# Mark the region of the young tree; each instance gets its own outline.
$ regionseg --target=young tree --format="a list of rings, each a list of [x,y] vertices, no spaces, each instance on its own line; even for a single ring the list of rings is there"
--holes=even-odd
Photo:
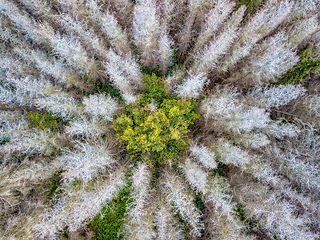
[[[282,120],[277,120],[279,121],[273,121],[269,123],[266,127],[261,130],[270,137],[272,137],[276,139],[282,140],[286,137],[293,137],[297,135],[298,132],[299,134],[299,129],[295,125],[288,123],[283,123]]]
[[[79,19],[75,19],[72,17],[66,14],[61,14],[56,17],[56,21],[60,23],[63,28],[68,32],[70,33],[74,33],[78,37],[80,42],[85,46],[88,53],[92,52],[92,50],[94,54],[90,54],[91,56],[96,55],[94,56],[99,56],[99,58],[106,59],[107,57],[108,52],[106,47],[101,38],[90,28],[82,21]]]
[[[62,175],[63,179],[66,184],[71,184],[75,180],[81,180],[84,185],[100,174],[98,173],[104,172],[107,168],[111,168],[115,161],[111,154],[108,150],[106,146],[101,143],[95,142],[91,143],[87,142],[86,143],[76,142],[75,151],[66,150],[62,156],[58,158],[61,167],[64,171]]]
[[[201,31],[198,37],[194,47],[194,52],[197,52],[204,47],[210,38],[214,35],[216,31],[219,27],[225,20],[227,17],[232,11],[236,3],[228,0],[217,0],[215,4],[214,8],[209,11],[205,18],[205,22],[202,27]]]
[[[107,181],[105,180],[97,182],[90,188],[88,189],[81,187],[77,190],[71,189],[67,187],[64,190],[64,194],[57,200],[57,204],[51,209],[44,213],[41,217],[41,222],[33,225],[33,231],[35,232],[35,236],[40,239],[57,239],[58,237],[57,233],[63,230],[64,227],[68,226],[68,230],[73,233],[86,225],[86,221],[94,217],[101,209],[104,206],[125,186],[125,171],[124,167],[122,167],[112,175],[111,175]]]
[[[103,133],[107,131],[108,127],[106,126],[106,122],[102,121],[99,119],[95,117],[91,118],[86,117],[88,116],[83,115],[69,123],[69,125],[64,128],[65,133],[69,136],[77,136],[78,138],[82,138],[84,137],[88,139],[95,139],[102,135]]]
[[[71,85],[80,86],[84,84],[79,81],[80,77],[73,70],[67,69],[62,61],[57,59],[53,57],[50,58],[39,49],[36,50],[19,47],[17,47],[13,50],[27,62],[35,65],[35,67],[41,71],[42,73],[46,74],[55,78],[57,82],[65,83],[67,86]]]
[[[319,166],[306,161],[300,160],[299,153],[290,150],[286,151],[281,151],[277,146],[271,146],[267,148],[265,153],[276,161],[276,166],[278,170],[287,177],[290,181],[298,183],[301,189],[305,191],[307,190],[314,191],[319,191],[320,187],[320,181],[319,177],[318,177],[320,173]]]
[[[108,61],[104,63],[105,73],[109,75],[111,80],[116,88],[120,90],[122,94],[124,99],[127,103],[131,103],[137,100],[139,98],[133,92],[133,90],[138,89],[142,87],[142,77],[137,64],[130,55],[124,57],[117,54],[111,49],[108,54]]]
[[[174,92],[175,93],[181,98],[197,98],[199,97],[202,90],[203,90],[204,86],[208,85],[208,80],[204,74],[200,72],[195,73],[191,72],[189,72],[189,76],[188,77],[182,84],[177,86]]]
[[[200,236],[201,231],[204,227],[201,221],[201,214],[195,206],[193,202],[193,198],[188,192],[186,188],[183,184],[180,178],[175,174],[167,170],[164,174],[164,183],[166,195],[166,201],[167,201],[175,206],[176,210],[179,214],[188,224],[191,228],[191,234],[194,236]]]
[[[189,0],[187,6],[188,10],[188,14],[186,18],[183,30],[181,32],[179,42],[180,58],[184,54],[189,46],[193,36],[193,26],[197,16],[201,11],[201,7],[205,6],[205,1],[203,0]]]
[[[222,65],[222,70],[226,72],[227,71],[232,68],[243,58],[249,55],[252,49],[258,41],[266,36],[286,19],[286,18],[291,12],[293,6],[293,2],[287,1],[282,1],[275,4],[270,0],[265,3],[264,7],[254,15],[251,19],[241,30],[241,35],[235,45],[231,54],[231,56],[226,59]]]
[[[252,55],[249,59],[248,63],[242,70],[241,75],[236,77],[237,73],[233,74],[234,79],[241,79],[239,82],[247,86],[262,85],[266,83],[275,82],[276,78],[280,76],[294,66],[299,60],[299,56],[297,56],[293,49],[286,43],[287,37],[284,32],[281,32],[266,40],[261,44],[260,49],[261,47],[260,53]]]
[[[214,93],[211,97],[207,98],[202,102],[201,107],[201,111],[206,119],[211,119],[209,118],[216,119],[226,117],[230,117],[232,112],[236,110],[240,102],[238,98],[239,94],[235,89],[228,87],[223,87],[219,86],[221,87],[216,87]]]
[[[304,19],[314,15],[318,13],[319,2],[316,0],[299,0],[295,1],[293,8],[290,14],[289,18],[287,18],[286,22],[290,22],[296,20]]]
[[[172,39],[169,37],[167,27],[164,25],[163,24],[160,28],[160,33],[158,47],[159,58],[160,64],[160,68],[163,74],[166,73],[167,70],[170,65],[172,65],[173,49],[172,50],[173,43]]]
[[[0,151],[1,155],[4,156],[4,160],[13,154],[25,154],[30,155],[36,153],[41,153],[46,154],[50,153],[52,149],[50,146],[55,145],[52,138],[54,138],[53,135],[46,131],[39,131],[35,129],[30,128],[28,123],[25,118],[26,117],[21,117],[21,113],[18,112],[6,111],[1,110],[0,113],[1,128],[0,129],[0,140],[1,138]]]
[[[231,202],[232,196],[228,193],[229,187],[225,180],[221,177],[215,176],[211,176],[198,165],[190,161],[190,159],[186,159],[186,161],[182,168],[186,178],[192,188],[199,192],[203,194],[203,200],[206,204],[207,209],[209,206],[210,214],[210,219],[213,224],[212,235],[216,237],[216,233],[224,239],[246,239],[247,236],[243,235],[241,232],[245,228],[241,222],[235,215],[234,209],[236,208],[234,203]]]
[[[309,36],[320,29],[318,18],[317,16],[313,16],[304,20],[296,21],[294,25],[292,26],[288,32],[288,41],[291,45],[292,46],[297,46]]]
[[[221,162],[225,164],[229,164],[240,167],[245,167],[246,164],[249,163],[251,158],[249,154],[245,151],[240,148],[240,147],[232,145],[230,142],[225,139],[218,139],[217,142],[216,142],[212,144],[216,154],[218,155]]]
[[[188,182],[191,187],[196,190],[197,193],[201,192],[201,193],[205,194],[207,193],[208,185],[207,183],[208,173],[202,169],[199,165],[193,162],[188,158],[186,158],[184,163],[181,167]]]
[[[210,169],[214,169],[217,168],[217,162],[215,161],[216,159],[214,152],[213,152],[207,147],[203,145],[200,145],[194,144],[190,146],[189,150],[191,153],[190,155],[197,159],[203,166]]]
[[[133,172],[132,181],[133,192],[131,196],[133,201],[128,205],[129,209],[127,216],[127,222],[125,226],[127,233],[127,238],[136,240],[143,239],[150,239],[155,236],[155,233],[153,227],[152,207],[149,202],[151,197],[150,188],[149,190],[150,180],[151,174],[149,166],[144,163],[139,163],[137,167]]]
[[[289,103],[293,100],[305,94],[306,90],[305,88],[300,85],[299,85],[287,84],[289,85],[285,85],[273,86],[268,85],[261,87],[257,87],[246,95],[247,103],[264,108],[271,109],[269,108],[273,107],[277,108],[283,105],[285,105]]]
[[[105,34],[111,46],[112,47],[118,51],[125,53],[129,53],[129,44],[127,34],[125,30],[123,30],[115,17],[112,13],[107,10],[104,12],[101,11],[101,8],[96,0],[91,0],[87,1],[86,6],[88,7],[87,11],[90,17],[95,23],[99,25],[99,30],[101,30],[103,34]],[[126,4],[126,1],[121,1],[125,4]],[[124,11],[123,7],[121,10]]]
[[[229,91],[226,89],[221,92],[217,92],[211,97],[204,101],[201,107],[202,111],[206,114],[205,117],[209,128],[214,127],[217,129],[216,126],[220,128],[220,131],[225,131],[231,133],[240,133],[252,131],[252,130],[266,127],[269,122],[271,121],[268,113],[263,109],[255,107],[248,106],[239,102],[236,98],[232,97],[232,95],[225,95]],[[236,96],[234,92],[234,96]]]
[[[46,22],[44,22],[41,24],[37,23],[21,12],[14,4],[9,2],[6,0],[1,0],[1,12],[7,16],[15,25],[17,29],[25,33],[28,38],[29,38],[38,44],[44,44],[51,47],[53,53],[58,55],[65,60],[68,64],[76,69],[81,73],[86,74],[97,77],[99,70],[94,60],[90,58],[84,48],[79,44],[78,40],[71,36],[61,36],[61,34],[55,32],[53,28]]]
[[[156,64],[156,55],[155,57],[157,46],[157,41],[159,33],[159,29],[160,25],[159,20],[156,14],[156,5],[154,0],[138,0],[134,8],[133,12],[134,16],[133,21],[133,36],[135,45],[140,49],[141,53],[141,60],[145,66],[152,67],[150,68],[155,68]]]
[[[213,236],[218,237],[229,240],[236,239],[241,239],[245,240],[250,239],[256,239],[249,235],[245,234],[245,229],[246,227],[235,214],[236,204],[232,200],[232,196],[230,193],[230,187],[226,180],[226,179],[217,175],[215,176],[210,176],[208,179],[208,183],[209,187],[207,195],[204,196],[204,202],[209,206],[211,210],[210,215],[211,225],[209,222],[209,230]]]
[[[155,220],[157,228],[157,238],[161,240],[180,240],[184,239],[184,237],[181,229],[180,228],[179,224],[174,218],[172,206],[166,202],[160,197],[160,198],[157,203],[157,209],[155,213]]]
[[[212,70],[215,69],[221,56],[226,53],[228,49],[231,45],[236,37],[238,36],[238,32],[234,29],[232,29],[226,28],[218,37],[218,38],[212,41],[209,45],[209,46],[205,48],[197,54],[195,58],[195,62],[193,66],[193,70],[194,69],[201,72],[208,73]]]
[[[116,101],[110,96],[106,96],[104,93],[100,94],[91,95],[88,97],[84,97],[83,102],[84,108],[84,112],[86,112],[94,116],[103,118],[104,119],[108,121],[112,121],[114,115],[118,107],[118,105]]]
[[[267,187],[259,183],[247,183],[245,184],[237,184],[232,190],[236,196],[240,199],[240,202],[244,207],[247,218],[252,218],[259,219],[258,226],[266,232],[269,237],[277,236],[281,239],[306,239],[316,239],[316,234],[312,233],[306,226],[308,219],[298,216],[297,218],[294,213],[294,209],[293,205],[280,197]],[[233,180],[241,182],[240,175],[233,175]]]
[[[315,94],[313,95],[306,95],[294,102],[292,109],[290,112],[293,114],[300,116],[300,118],[304,120],[304,122],[308,122],[315,125],[314,127],[318,129],[320,128],[320,122],[319,124],[318,120],[320,117],[320,94]]]

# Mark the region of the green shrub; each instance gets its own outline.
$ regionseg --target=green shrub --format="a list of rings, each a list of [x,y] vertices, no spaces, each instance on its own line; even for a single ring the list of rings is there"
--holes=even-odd
[[[27,118],[30,127],[34,127],[42,130],[47,129],[58,130],[62,130],[63,124],[63,120],[58,117],[54,116],[52,113],[45,110],[42,112],[36,112],[30,111],[28,114]]]
[[[61,184],[62,177],[62,173],[63,171],[61,170],[59,171],[55,174],[54,175],[53,177],[49,179],[50,184],[49,185],[49,195],[52,196]]]
[[[250,12],[254,11],[255,10],[259,8],[257,7],[260,7],[264,1],[265,0],[239,0],[238,2],[237,0],[236,6],[236,10],[238,9],[243,5],[245,5],[247,7],[247,11]]]
[[[236,205],[236,209],[234,209],[235,213],[239,218],[241,221],[245,223],[245,225],[249,227],[249,229],[253,230],[253,231],[257,229],[259,223],[257,219],[254,217],[248,217],[246,213],[243,205],[239,203]]]
[[[203,194],[200,193],[196,194],[194,199],[194,203],[197,209],[199,209],[200,211],[204,211],[203,210],[205,207],[205,205],[202,199],[202,195]]]
[[[63,193],[63,191],[60,187],[62,183],[62,175],[63,171],[61,170],[57,171],[52,177],[48,179],[44,182],[46,191],[48,193],[44,202],[49,204],[52,205],[56,204],[57,203],[57,199],[54,198],[54,196]]]
[[[5,135],[1,135],[0,138],[0,145],[4,145],[10,141],[10,138],[9,137]]]
[[[162,103],[163,100],[169,98],[169,94],[168,89],[165,82],[163,78],[157,77],[154,73],[151,75],[145,75],[143,80],[143,84],[145,88],[142,95],[141,96],[140,105],[144,105],[149,104],[153,101],[158,104]]]
[[[155,188],[157,185],[158,179],[159,181],[160,173],[160,167],[158,163],[156,163],[153,167],[152,175],[151,177],[150,184],[151,188]]]
[[[214,172],[212,173],[225,177],[227,177],[226,168],[227,170],[227,165],[221,164],[223,163],[218,162],[218,167],[212,171]]]
[[[169,99],[168,91],[163,79],[158,77],[153,74],[152,76],[146,76],[143,81],[145,88],[144,93],[142,94],[140,103],[126,106],[126,113],[121,114],[114,122],[113,126],[117,134],[118,139],[121,144],[126,145],[127,152],[134,157],[138,154],[142,154],[146,162],[152,166],[157,162],[161,164],[168,163],[169,158],[174,162],[179,159],[179,153],[187,146],[189,142],[186,138],[188,132],[190,128],[199,115],[195,110],[195,102],[183,99]],[[152,109],[147,105],[152,103],[157,109]]]
[[[123,239],[123,235],[119,233],[123,225],[124,221],[125,214],[127,209],[127,204],[131,201],[129,197],[129,192],[130,186],[128,186],[120,191],[118,195],[110,202],[107,208],[105,207],[102,209],[101,214],[96,215],[90,223],[91,227],[96,231],[96,239],[99,240]]]
[[[296,82],[296,81],[300,81],[300,83],[304,84],[303,78],[311,79],[310,75],[311,73],[315,73],[319,75],[320,67],[320,57],[316,60],[313,59],[311,55],[312,54],[310,49],[307,49],[301,53],[300,57],[300,61],[287,72],[284,77],[280,80],[278,84],[292,84]]]
[[[112,97],[118,98],[121,103],[123,100],[121,94],[119,90],[112,87],[110,84],[106,83],[96,82],[94,85],[94,93],[99,93],[103,92]]]

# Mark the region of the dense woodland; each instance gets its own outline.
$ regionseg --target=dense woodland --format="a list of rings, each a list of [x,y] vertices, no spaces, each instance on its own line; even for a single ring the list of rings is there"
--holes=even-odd
[[[159,239],[298,240],[320,240],[320,0],[55,0],[0,0],[0,239],[127,239],[131,240]]]

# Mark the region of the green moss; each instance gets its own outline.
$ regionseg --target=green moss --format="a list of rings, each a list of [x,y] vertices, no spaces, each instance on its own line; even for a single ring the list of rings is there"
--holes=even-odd
[[[183,63],[179,61],[175,61],[177,62],[172,65],[168,67],[167,72],[163,75],[166,77],[170,76],[171,75],[176,71],[178,71],[178,70],[183,68]],[[177,55],[179,54],[175,52],[178,50],[175,50],[174,54]],[[175,57],[178,58],[178,56]]]
[[[283,85],[289,84],[293,84],[297,82],[298,80],[301,84],[305,84],[304,83],[303,79],[309,79],[311,78],[310,74],[313,73],[320,75],[320,57],[316,60],[313,59],[311,55],[312,55],[311,50],[307,49],[301,53],[300,57],[300,61],[287,72],[278,83],[279,84],[285,84]]]
[[[181,229],[181,233],[184,237],[185,235],[185,239],[190,239],[190,236],[188,236],[189,231],[187,231],[187,224],[181,216],[180,212],[178,210],[174,215],[175,219],[177,219],[177,222],[179,226],[180,231]]]
[[[65,240],[70,239],[69,236],[69,231],[67,226],[63,228],[63,231],[60,236],[61,238],[61,239]]]
[[[109,204],[107,208],[105,207],[102,209],[101,214],[96,215],[90,223],[91,227],[96,231],[96,239],[99,240],[123,239],[124,236],[120,233],[123,225],[124,221],[125,214],[127,210],[127,204],[131,201],[129,197],[129,193],[130,185],[125,188],[119,192],[119,193]]]
[[[133,156],[141,154],[145,161],[152,166],[158,163],[163,164],[167,163],[170,159],[174,162],[178,160],[180,152],[188,146],[189,142],[186,137],[189,130],[193,126],[194,122],[199,116],[195,109],[195,102],[190,100],[180,99],[170,99],[167,88],[163,79],[158,77],[153,74],[152,76],[146,76],[143,81],[145,89],[141,96],[140,103],[126,106],[126,112],[120,115],[114,122],[113,126],[117,134],[118,139],[121,144],[126,146],[128,153]],[[153,109],[147,104],[153,104]]]

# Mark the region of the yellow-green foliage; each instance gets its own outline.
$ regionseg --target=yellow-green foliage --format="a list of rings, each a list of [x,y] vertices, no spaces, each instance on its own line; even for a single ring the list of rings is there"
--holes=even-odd
[[[143,104],[148,104],[152,102],[153,99],[156,103],[160,103],[165,99],[169,98],[169,94],[168,89],[165,82],[162,78],[158,77],[153,73],[152,75],[145,75],[143,80],[143,84],[145,88],[143,94],[142,94],[140,103]]]
[[[62,127],[61,119],[58,117],[53,116],[52,113],[51,113],[47,111],[40,112],[36,112],[30,111],[27,118],[30,127],[35,127],[43,130],[48,128],[51,129],[58,129]]]
[[[199,117],[195,110],[195,104],[192,100],[176,99],[170,99],[166,85],[163,79],[155,76],[146,75],[144,79],[144,83],[145,89],[141,97],[140,103],[133,105],[126,106],[126,113],[121,114],[114,122],[114,128],[117,133],[117,136],[121,144],[125,145],[129,154],[133,155],[142,154],[147,162],[152,165],[156,162],[163,163],[167,163],[169,159],[176,161],[179,157],[179,152],[187,146],[188,142],[186,138],[188,130],[191,126],[195,119]],[[151,102],[156,109],[148,106]]]

